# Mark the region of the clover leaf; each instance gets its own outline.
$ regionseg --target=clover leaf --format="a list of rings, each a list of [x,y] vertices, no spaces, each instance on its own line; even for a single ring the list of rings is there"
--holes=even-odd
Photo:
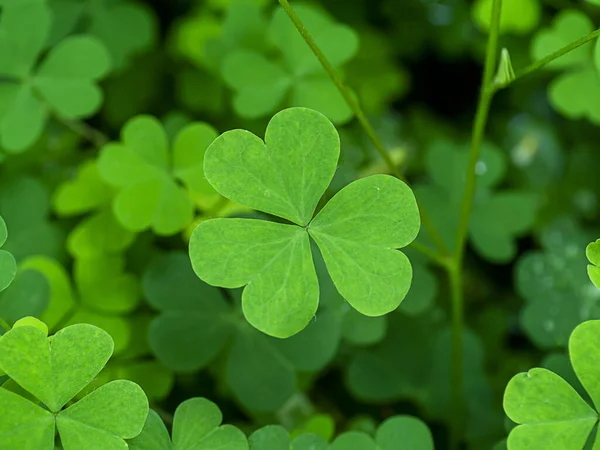
[[[254,432],[249,438],[250,450],[434,450],[433,437],[427,425],[419,419],[411,416],[393,416],[382,423],[377,430],[374,437],[359,431],[350,431],[340,434],[330,445],[321,437],[312,433],[305,433],[292,438],[288,432],[282,427],[277,425],[269,425]]]
[[[188,124],[177,136],[170,152],[166,133],[160,122],[152,116],[137,116],[129,121],[121,131],[121,142],[107,144],[101,151],[99,162],[100,174],[105,181],[119,190],[113,202],[113,210],[117,219],[128,230],[137,232],[150,228],[159,235],[171,235],[183,230],[193,220],[194,206],[192,201],[186,190],[177,183],[182,182],[188,189],[201,193],[212,190],[204,180],[202,166],[205,150],[217,134],[213,128],[203,123]]]
[[[23,318],[29,316],[34,316],[38,317],[46,311],[50,302],[50,287],[48,281],[45,276],[37,271],[26,268],[22,264],[19,268],[13,281],[7,289],[0,293],[0,317],[6,322],[10,324]]]
[[[574,329],[569,339],[569,348],[570,360],[577,377],[591,398],[595,409],[587,404],[569,383],[559,376],[547,369],[535,368],[527,372],[516,375],[509,381],[504,394],[504,409],[508,417],[519,425],[511,431],[508,440],[508,448],[512,450],[531,448],[531,445],[547,448],[583,448],[593,428],[598,420],[598,408],[600,408],[600,385],[598,381],[598,365],[600,361],[600,320],[583,322]],[[597,438],[595,446],[599,445]]]
[[[71,405],[67,405],[100,371],[112,354],[113,342],[108,334],[94,325],[78,324],[64,328],[49,339],[43,330],[35,326],[26,325],[14,327],[0,338],[0,367],[11,379],[45,405],[45,408],[5,388],[0,388],[0,412],[3,418],[0,424],[0,435],[3,447],[9,450],[53,450],[56,426],[65,450],[121,448],[126,445],[124,439],[133,438],[141,432],[149,410],[147,398],[139,386],[127,380],[115,381],[103,386]]]
[[[280,53],[282,61],[272,61],[262,54],[251,50],[241,50],[230,53],[225,59],[222,66],[222,73],[226,82],[236,93],[234,100],[234,108],[240,116],[248,118],[265,117],[284,104],[291,106],[300,106],[318,110],[335,123],[346,123],[352,116],[351,110],[283,9],[279,8],[274,14],[269,27],[268,33],[271,43]],[[327,58],[334,67],[341,67],[355,55],[358,49],[358,38],[354,31],[345,25],[339,25],[321,11],[304,5],[299,5],[296,10],[303,23]]]
[[[376,175],[356,181],[337,193],[312,220],[314,211],[334,174],[339,155],[339,137],[331,122],[318,112],[303,108],[290,108],[275,115],[267,127],[265,142],[249,132],[240,130],[226,132],[216,139],[207,150],[204,165],[205,177],[217,192],[237,203],[290,220],[292,225],[252,219],[213,219],[200,223],[190,239],[190,255],[194,269],[201,279],[215,286],[234,288],[245,287],[242,298],[242,308],[247,320],[256,328],[275,337],[288,338],[306,327],[317,310],[319,299],[319,288],[311,253],[309,236],[314,239],[323,255],[329,272],[338,290],[354,308],[365,315],[380,316],[397,308],[409,290],[412,272],[408,258],[396,249],[408,245],[418,233],[420,220],[414,196],[403,182],[390,176]]]
[[[387,404],[398,401],[411,401],[420,406],[431,420],[449,421],[454,407],[452,395],[453,387],[450,383],[451,359],[451,331],[434,314],[418,317],[409,317],[395,312],[389,316],[388,333],[381,343],[356,351],[346,367],[345,378],[349,391],[361,401],[378,404]],[[464,395],[467,423],[466,436],[470,439],[490,433],[498,432],[498,425],[501,421],[493,407],[494,397],[484,369],[483,344],[475,333],[467,329],[463,337]]]
[[[123,70],[130,64],[133,57],[153,47],[157,38],[158,30],[157,20],[153,13],[152,9],[142,3],[122,1],[124,0],[112,1],[50,0],[49,4],[54,17],[53,27],[49,38],[49,43],[53,44],[65,37],[75,29],[81,29],[100,40],[106,47],[110,54],[115,70]]]
[[[592,56],[592,43],[587,43],[559,58],[547,66],[551,69],[562,69],[567,70],[556,77],[549,86],[549,99],[556,110],[567,117],[573,119],[586,118],[595,123],[600,123],[600,75],[594,66],[594,60]],[[551,28],[542,30],[537,33],[532,42],[531,52],[534,59],[540,59],[567,45],[574,40],[594,30],[594,25],[591,19],[582,12],[574,10],[563,10],[555,17]]]
[[[505,0],[501,11],[500,26],[500,32],[505,33],[519,34],[521,35],[526,34],[535,29],[540,20],[542,9],[539,0]],[[492,15],[492,0],[477,0],[473,6],[472,15],[477,25],[484,30],[488,31],[490,27],[490,23]]]
[[[217,405],[204,398],[191,398],[181,403],[174,413],[172,439],[158,414],[150,410],[142,432],[136,437],[128,441],[129,449],[134,450],[211,450],[215,449],[232,450],[248,450],[248,443],[245,434],[233,425],[221,425],[223,418],[222,414]]]
[[[469,237],[476,251],[485,258],[495,263],[507,263],[517,254],[516,239],[530,229],[534,222],[537,200],[533,193],[517,190],[495,192],[495,188],[505,176],[507,163],[504,153],[487,143],[482,149],[481,156],[476,166],[478,182],[469,229]],[[431,144],[426,155],[426,165],[433,183],[420,185],[415,188],[416,196],[430,213],[447,247],[452,249],[459,219],[460,204],[466,179],[465,175],[468,162],[468,153],[460,146],[451,142],[439,140]]]
[[[47,188],[38,179],[29,177],[22,177],[13,179],[7,179],[0,187],[0,211],[10,231],[3,248],[13,254],[17,262],[34,255],[43,255],[62,260],[64,256],[64,231],[56,224],[49,220],[50,210],[50,196]]]
[[[219,290],[202,282],[193,272],[189,259],[185,254],[177,252],[163,255],[152,262],[143,277],[144,293],[150,304],[161,312],[153,319],[148,332],[149,343],[155,355],[165,366],[178,372],[190,372],[199,370],[214,361],[217,356],[224,353],[225,371],[223,378],[237,399],[247,408],[254,411],[273,411],[282,405],[298,388],[298,371],[315,372],[324,367],[335,355],[339,341],[341,325],[337,316],[328,310],[320,311],[308,327],[297,335],[284,341],[266,336],[248,325],[241,316],[240,308],[227,303]],[[312,352],[306,352],[305,348],[313,348]]]
[[[0,250],[0,292],[7,288],[14,279],[17,271],[17,267],[16,262],[12,254],[5,250]],[[8,235],[6,224],[2,217],[0,215],[0,248],[6,242]]]
[[[589,277],[597,288],[600,289],[600,239],[596,240],[596,241],[589,244],[586,249],[586,255],[590,263],[587,268]]]
[[[597,305],[600,298],[600,292],[591,285],[586,274],[586,260],[583,248],[589,240],[587,235],[569,222],[560,221],[551,224],[543,229],[541,235],[542,249],[525,253],[517,262],[515,269],[515,283],[517,291],[526,302],[520,314],[521,327],[539,348],[550,349],[559,346],[566,346],[571,333],[578,324],[586,320],[600,318],[600,310]]]
[[[0,91],[0,144],[6,151],[19,152],[31,146],[40,136],[45,126],[49,111],[68,119],[86,117],[97,111],[102,101],[102,93],[96,83],[105,76],[110,68],[110,57],[102,43],[95,38],[83,35],[72,36],[63,40],[50,51],[40,64],[36,64],[38,57],[42,51],[50,29],[50,12],[47,5],[32,3],[19,8],[11,9],[11,14],[0,23],[0,75],[8,80]]]
[[[135,308],[140,300],[138,280],[132,275],[125,272],[123,257],[108,256],[94,258],[76,260],[74,268],[74,287],[67,272],[57,261],[44,257],[34,257],[23,261],[23,268],[34,270],[44,274],[50,286],[51,299],[48,307],[40,317],[52,330],[63,321],[67,324],[89,323],[100,327],[108,332],[115,344],[115,354],[120,354],[127,349],[132,337],[131,323],[128,316]]]

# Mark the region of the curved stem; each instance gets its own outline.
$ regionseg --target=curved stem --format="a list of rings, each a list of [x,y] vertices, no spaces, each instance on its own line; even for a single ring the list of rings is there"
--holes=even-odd
[[[104,133],[83,121],[77,120],[66,119],[57,115],[56,119],[65,126],[75,133],[79,135],[94,145],[95,147],[100,148],[111,141]]]
[[[495,91],[494,84],[494,77],[498,52],[499,29],[502,6],[502,0],[493,0],[490,32],[487,45],[485,62],[479,100],[473,126],[472,137],[467,170],[465,187],[461,204],[459,223],[452,263],[449,272],[451,290],[452,312],[452,350],[451,387],[453,402],[456,409],[451,434],[451,448],[458,448],[460,438],[462,434],[464,421],[463,375],[463,345],[462,340],[464,324],[464,300],[462,275],[464,254],[474,196],[476,187],[476,175],[475,168],[479,157],[492,99]]]
[[[342,81],[331,64],[327,59],[303,24],[301,20],[287,0],[279,0],[279,3],[283,8],[313,53],[317,58],[348,105],[355,115],[376,149],[388,167],[390,173],[402,180],[403,177],[389,155],[380,139],[356,99]],[[439,233],[436,229],[427,213],[420,207],[422,222],[435,245],[441,255],[445,255],[448,253]]]
[[[279,3],[283,8],[305,41],[319,61],[358,120],[391,172],[401,178],[401,175],[374,129],[357,101],[350,91],[344,84],[326,57],[317,45],[308,31],[304,26],[301,20],[287,0],[279,0]]]
[[[522,70],[517,72],[513,80],[502,86],[497,86],[498,89],[505,88],[516,81],[533,73],[559,58],[598,37],[600,37],[600,29],[599,29],[587,34],[560,49],[541,59],[534,62]]]

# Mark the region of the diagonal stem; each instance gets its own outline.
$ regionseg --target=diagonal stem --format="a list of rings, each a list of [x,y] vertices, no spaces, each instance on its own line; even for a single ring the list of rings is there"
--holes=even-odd
[[[501,86],[497,86],[497,89],[505,88],[516,81],[529,75],[544,67],[555,60],[578,48],[583,45],[596,38],[600,37],[600,28],[572,42],[560,49],[539,60],[534,62],[520,71],[516,73],[514,78],[509,82]]]
[[[403,177],[394,163],[359,104],[356,98],[352,95],[350,91],[337,74],[335,70],[303,24],[301,20],[287,0],[279,0],[279,3],[283,8],[305,41],[319,61],[358,120],[376,149],[388,167],[390,173],[403,181]],[[423,223],[434,243],[438,251],[442,255],[446,255],[448,252],[439,233],[436,229],[428,214],[419,206]]]

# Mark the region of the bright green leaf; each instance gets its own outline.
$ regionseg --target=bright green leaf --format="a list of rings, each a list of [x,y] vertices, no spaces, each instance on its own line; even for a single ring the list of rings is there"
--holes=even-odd
[[[414,240],[419,230],[420,220],[417,204],[411,190],[402,182],[390,176],[376,175],[354,182],[342,190],[322,209],[309,226],[309,232],[318,244],[336,287],[355,309],[368,316],[377,316],[385,314],[397,308],[408,292],[413,272],[407,257],[396,249],[404,247]]]

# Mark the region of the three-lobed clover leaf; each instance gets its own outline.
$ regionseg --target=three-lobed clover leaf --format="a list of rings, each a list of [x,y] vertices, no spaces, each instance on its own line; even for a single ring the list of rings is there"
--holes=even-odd
[[[382,423],[376,431],[374,437],[362,431],[349,431],[341,434],[330,444],[317,434],[309,433],[300,434],[292,438],[286,429],[277,425],[269,425],[254,432],[249,438],[250,450],[433,450],[434,446],[432,434],[427,425],[419,419],[411,416],[393,416]]]
[[[475,249],[482,257],[501,264],[509,261],[517,254],[516,239],[524,234],[533,225],[537,204],[535,194],[518,190],[504,190],[499,192],[495,190],[505,176],[507,165],[506,156],[498,149],[488,144],[483,146],[480,158],[475,169],[478,177],[476,194],[469,226],[469,238]],[[414,187],[417,198],[430,213],[447,247],[452,249],[459,221],[460,205],[466,180],[466,169],[468,165],[468,153],[459,145],[446,141],[438,140],[431,145],[426,154],[426,165],[433,184]]]
[[[338,316],[328,308],[318,312],[307,328],[291,338],[281,340],[267,336],[248,325],[242,316],[239,306],[231,305],[226,302],[221,291],[203,282],[194,274],[188,256],[183,253],[175,252],[160,256],[151,263],[143,277],[144,294],[150,304],[160,312],[151,322],[148,333],[149,343],[158,360],[167,367],[177,372],[186,373],[197,371],[212,363],[221,355],[224,363],[223,382],[241,404],[249,410],[258,412],[273,411],[282,406],[299,388],[299,372],[316,372],[326,366],[335,355],[339,342],[341,325]],[[232,292],[238,305],[238,292]],[[311,348],[312,352],[306,352],[306,348]]]
[[[0,292],[7,288],[16,276],[17,268],[16,262],[12,254],[5,250],[0,250]],[[0,215],[0,247],[2,247],[7,240],[8,234],[6,223]]]
[[[116,354],[120,354],[127,349],[132,338],[132,325],[128,317],[140,301],[139,283],[136,277],[124,270],[124,260],[122,256],[103,256],[76,260],[74,267],[74,287],[66,270],[55,260],[41,256],[27,259],[22,264],[23,268],[39,272],[45,276],[50,286],[50,301],[47,308],[40,317],[46,322],[51,330],[59,324],[68,324],[88,323],[99,327],[108,332],[114,342]]]
[[[200,193],[213,192],[203,176],[203,167],[204,151],[217,135],[216,131],[209,125],[202,123],[194,123],[187,126],[177,135],[170,151],[167,135],[161,123],[153,116],[137,116],[129,121],[121,131],[121,142],[107,144],[101,151],[99,162],[99,171],[105,181],[119,190],[113,202],[113,210],[117,219],[128,230],[137,232],[150,228],[158,235],[172,235],[185,229],[193,221],[194,205],[189,193],[178,183],[183,183],[189,190]]]
[[[265,117],[272,113],[282,105],[307,107],[319,111],[336,123],[346,123],[352,116],[352,112],[341,95],[283,9],[278,8],[273,16],[268,31],[270,43],[278,50],[281,56],[281,61],[271,61],[264,55],[255,51],[243,50],[231,52],[225,59],[222,65],[222,74],[228,85],[235,90],[234,108],[241,117],[254,118]],[[295,8],[303,23],[327,58],[334,67],[341,67],[355,55],[358,49],[358,38],[354,31],[347,26],[338,24],[322,12],[312,7],[301,5]]]
[[[0,76],[5,79],[0,90],[0,144],[6,151],[19,152],[31,146],[40,136],[45,126],[50,111],[67,119],[87,117],[98,109],[102,101],[102,93],[96,83],[107,74],[110,68],[110,57],[105,47],[95,38],[84,35],[71,36],[58,43],[38,65],[37,60],[43,49],[50,30],[51,16],[49,8],[44,3],[28,3],[20,8],[9,8],[0,25]]]
[[[526,302],[521,311],[520,323],[526,333],[539,348],[547,349],[566,346],[570,335],[575,327],[583,321],[600,318],[600,311],[598,304],[600,293],[589,281],[585,271],[587,263],[583,249],[589,239],[587,235],[570,222],[559,221],[551,224],[543,229],[541,235],[542,249],[526,252],[517,262],[515,269],[515,286],[517,291]]]
[[[149,413],[142,431],[138,436],[128,442],[129,449],[134,450],[213,450],[217,449],[230,450],[248,450],[248,444],[245,434],[233,425],[222,425],[223,416],[217,405],[204,398],[191,398],[181,403],[177,408],[174,414],[172,436],[171,438],[160,416],[151,409]]]
[[[190,255],[196,275],[211,285],[229,288],[243,287],[242,308],[247,320],[256,328],[272,336],[283,338],[291,336],[305,328],[315,314],[319,303],[319,288],[311,253],[309,238],[313,238],[322,253],[336,288],[355,309],[368,316],[380,316],[397,308],[409,290],[412,272],[408,258],[396,249],[407,246],[417,235],[421,223],[413,192],[401,181],[388,175],[376,175],[355,181],[336,194],[313,219],[315,208],[334,175],[339,155],[339,138],[332,123],[319,112],[303,108],[290,108],[275,115],[267,126],[265,141],[245,130],[233,130],[220,135],[206,151],[203,173],[217,192],[237,203],[290,220],[293,225],[250,219],[214,219],[203,222],[195,230],[190,241]]]
[[[566,71],[558,76],[549,84],[549,99],[556,110],[567,117],[573,119],[586,118],[595,123],[600,123],[600,71],[597,70],[600,58],[596,49],[595,64],[592,55],[592,43],[587,43],[565,54],[548,65],[550,69],[562,69]],[[532,42],[531,52],[534,59],[538,60],[558,50],[584,35],[593,31],[595,27],[591,19],[586,15],[578,10],[563,10],[556,16],[550,29],[544,29],[537,33]]]
[[[8,179],[0,185],[0,213],[4,219],[10,232],[3,248],[11,253],[18,263],[28,257],[36,255],[44,255],[62,260],[64,256],[64,231],[56,224],[49,220],[50,212],[50,197],[48,189],[39,179],[27,176],[12,179]]]
[[[55,426],[58,431],[64,450],[88,449],[98,450],[126,448],[125,440],[137,436],[143,428],[149,409],[147,397],[139,386],[129,381],[121,380],[104,385],[73,404],[68,405],[75,395],[90,383],[106,363],[113,352],[113,342],[108,334],[95,326],[84,324],[73,325],[65,328],[49,338],[42,328],[25,324],[13,328],[0,338],[0,369],[22,388],[42,403],[44,407],[4,388],[0,388],[0,436],[2,447],[8,450],[54,450]]]
[[[596,240],[596,241],[589,244],[586,249],[586,255],[590,263],[587,268],[588,274],[590,278],[596,287],[600,290],[600,239]]]
[[[600,402],[599,366],[600,362],[600,321],[595,320],[585,322],[576,327],[569,339],[569,351],[571,363],[579,380],[591,398],[594,408],[587,404],[569,383],[555,373],[543,368],[536,368],[514,376],[507,385],[504,395],[504,409],[508,417],[519,425],[510,432],[507,443],[509,450],[517,450],[533,448],[572,449],[583,448],[592,430],[598,421]],[[598,447],[599,441],[597,437],[593,448]]]
[[[80,0],[49,0],[49,5],[52,11],[54,19],[48,42],[52,45],[69,34],[76,29],[82,29],[99,39],[106,47],[110,54],[115,70],[124,70],[136,55],[152,48],[155,44],[158,32],[158,24],[151,8],[142,3],[119,0],[84,1]]]

